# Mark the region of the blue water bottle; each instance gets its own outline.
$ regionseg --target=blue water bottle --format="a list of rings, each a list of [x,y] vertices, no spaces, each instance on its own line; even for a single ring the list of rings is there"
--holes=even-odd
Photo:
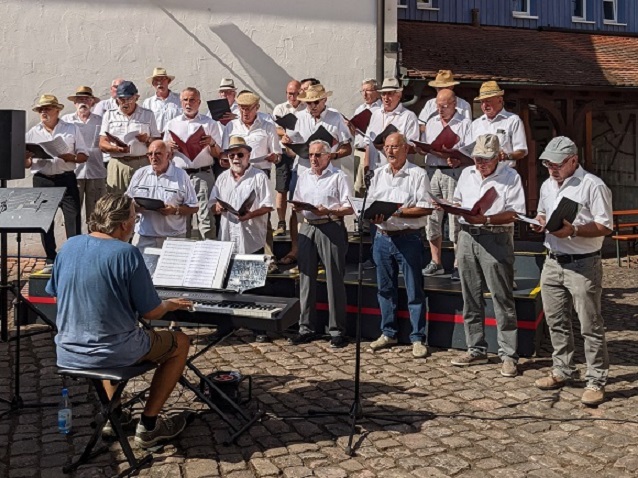
[[[64,434],[68,434],[71,430],[72,422],[72,413],[71,404],[68,393],[68,391],[65,387],[62,391],[62,398],[59,409],[58,414],[58,424],[59,432]]]

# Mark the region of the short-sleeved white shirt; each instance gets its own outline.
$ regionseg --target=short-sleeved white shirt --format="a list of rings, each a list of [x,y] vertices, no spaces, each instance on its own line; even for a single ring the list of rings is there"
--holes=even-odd
[[[170,162],[166,172],[158,176],[149,165],[138,170],[134,173],[126,193],[130,197],[142,197],[162,200],[166,206],[175,206],[184,205],[197,208],[198,204],[196,193],[187,173]],[[160,212],[146,210],[141,213],[139,222],[135,225],[135,232],[142,236],[161,237],[171,237],[180,235],[185,233],[187,220],[190,220],[191,215],[170,215],[164,216]]]
[[[25,138],[27,143],[39,143],[51,141],[56,137],[60,136],[69,147],[69,152],[76,154],[82,153],[88,155],[88,150],[85,146],[81,135],[78,130],[76,125],[59,120],[51,133],[48,132],[42,123],[37,124],[28,131]],[[67,162],[57,156],[52,159],[48,159],[32,158],[32,165],[30,169],[32,173],[40,173],[49,176],[75,171],[77,164],[73,162]]]
[[[611,191],[600,178],[586,171],[580,165],[572,176],[566,179],[561,186],[551,177],[546,180],[541,187],[538,209],[538,213],[545,216],[548,221],[562,197],[566,197],[573,200],[582,206],[573,223],[576,226],[594,222],[613,230],[612,197]],[[579,236],[562,239],[546,232],[545,245],[552,252],[562,254],[586,254],[600,250],[605,237],[598,237],[592,238]]]
[[[353,117],[357,115],[366,109],[368,109],[372,112],[379,109],[383,107],[383,102],[379,99],[374,102],[370,104],[364,103],[360,105],[356,108],[354,112]],[[361,149],[365,148],[366,144],[365,139],[365,135],[358,132],[355,132],[355,148]]]
[[[448,124],[453,132],[459,137],[459,141],[454,146],[455,149],[466,145],[469,137],[470,137],[471,121],[464,117],[457,111]],[[426,125],[425,136],[425,142],[431,144],[439,135],[443,131],[444,127],[443,123],[439,114],[437,114],[429,120]],[[447,166],[447,161],[433,154],[427,154],[425,158],[425,162],[427,166]]]
[[[263,171],[250,165],[239,179],[234,178],[231,170],[224,171],[217,179],[211,193],[209,206],[215,205],[217,198],[221,199],[237,209],[241,207],[253,190],[257,195],[250,210],[252,211],[265,207],[274,208],[268,178]],[[266,240],[268,213],[241,223],[236,216],[227,212],[222,212],[218,239],[222,241],[232,241],[235,245],[235,252],[249,254],[265,247]]]
[[[129,153],[109,153],[111,157],[115,158],[129,156],[142,156],[146,154],[148,149],[147,145],[139,141],[135,138],[135,134],[146,133],[152,138],[160,138],[161,135],[157,127],[153,112],[138,105],[137,104],[135,111],[129,116],[121,112],[120,108],[107,111],[103,117],[100,135],[105,136],[106,131],[121,139],[131,147]]]
[[[300,112],[306,109],[306,105],[304,102],[300,102],[296,108],[288,102],[284,102],[279,104],[274,107],[273,111],[272,116],[276,118],[280,118],[290,113],[295,114],[295,115]]]
[[[247,145],[252,148],[251,154],[251,158],[258,158],[266,156],[272,153],[281,154],[281,149],[275,123],[258,114],[253,124],[249,127],[242,122],[241,118],[234,119],[226,125],[224,129],[223,142],[224,151],[228,146],[232,136],[240,136],[244,138]],[[266,170],[271,169],[273,163],[266,161],[262,161],[252,164],[259,169]]]
[[[389,163],[377,169],[371,181],[369,192],[368,203],[370,205],[377,200],[389,202],[395,202],[403,208],[417,207],[426,208],[432,207],[429,201],[430,182],[426,172],[418,166],[407,161],[404,165],[394,176]],[[391,216],[388,220],[376,225],[380,229],[390,231],[409,229],[417,229],[427,226],[427,216],[412,218]]]
[[[484,180],[475,165],[464,169],[459,177],[454,194],[454,202],[466,208],[472,208],[487,190],[494,187],[498,195],[491,207],[483,215],[492,215],[508,211],[513,211],[520,214],[525,214],[525,197],[521,179],[517,171],[511,168],[503,162],[500,162],[493,173]],[[459,221],[464,224],[468,224],[461,215]]]
[[[88,153],[88,158],[86,162],[79,164],[75,167],[75,174],[78,179],[102,179],[107,177],[107,172],[104,164],[102,152],[96,144],[99,140],[99,133],[102,122],[102,117],[91,113],[86,123],[82,121],[76,113],[64,115],[61,119],[65,122],[75,124],[80,134],[83,134],[83,137],[96,142],[89,144],[84,140]]]
[[[93,108],[92,113],[102,117],[108,111],[112,109],[117,109],[118,107],[115,98],[107,98],[109,99],[103,100],[96,104]]]
[[[527,155],[528,149],[526,139],[524,124],[518,115],[507,111],[504,108],[490,121],[485,114],[473,121],[471,130],[472,142],[476,141],[479,136],[487,134],[494,134],[498,136],[501,148],[505,153],[509,154],[514,151],[523,150]],[[503,161],[510,166],[516,166],[516,161],[514,160]]]
[[[369,166],[371,170],[387,164],[387,160],[383,150],[377,150],[373,144],[374,139],[386,129],[391,124],[397,128],[398,132],[404,135],[408,141],[420,140],[420,132],[417,117],[415,113],[407,109],[400,103],[392,112],[387,112],[382,108],[375,110],[372,115],[366,134],[366,145],[368,146]]]
[[[435,116],[438,115],[438,111],[436,103],[436,97],[435,97],[428,100],[424,106],[418,117],[421,122],[425,124]],[[456,111],[463,117],[467,119],[471,122],[472,120],[472,108],[470,104],[465,100],[457,96],[457,102]]]
[[[299,175],[293,199],[297,201],[305,202],[317,206],[321,205],[329,209],[334,209],[346,207],[351,207],[347,197],[352,195],[352,189],[348,181],[347,175],[342,171],[329,164],[319,176],[314,173],[311,168],[306,169]],[[301,214],[308,220],[325,219],[327,216],[319,216],[309,211],[302,211]]]
[[[164,141],[172,140],[171,132],[178,136],[185,143],[201,126],[204,130],[205,134],[211,136],[216,145],[222,146],[222,134],[221,125],[207,116],[198,113],[194,118],[190,119],[182,114],[167,123],[164,134]],[[214,161],[209,148],[205,147],[192,162],[187,156],[178,151],[174,151],[173,160],[176,166],[183,169],[187,169],[200,168],[212,165]]]
[[[155,95],[144,100],[142,106],[147,109],[151,110],[154,114],[158,130],[162,133],[165,131],[166,124],[172,119],[178,116],[182,113],[180,98],[178,94],[170,90],[167,99],[162,99]]]

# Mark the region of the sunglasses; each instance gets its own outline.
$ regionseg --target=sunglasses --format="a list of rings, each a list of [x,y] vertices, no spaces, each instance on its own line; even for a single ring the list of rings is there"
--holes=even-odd
[[[546,168],[552,170],[558,170],[560,169],[570,161],[574,156],[569,156],[571,157],[566,158],[562,163],[558,164],[552,162],[548,160],[542,160],[542,165]]]
[[[231,159],[237,158],[239,159],[243,159],[246,155],[246,154],[242,152],[243,153],[228,153],[228,158]]]
[[[311,106],[320,104],[322,100],[318,100],[314,101],[310,101],[306,102],[307,104],[307,105]]]

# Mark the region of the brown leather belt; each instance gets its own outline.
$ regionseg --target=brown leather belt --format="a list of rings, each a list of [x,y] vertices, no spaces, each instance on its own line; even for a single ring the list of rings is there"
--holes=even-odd
[[[509,233],[512,229],[511,227],[503,226],[473,226],[462,224],[461,227],[463,231],[468,232],[471,236],[486,235],[491,235],[503,233]]]
[[[144,159],[147,157],[143,155],[141,156],[127,156],[117,157],[111,156],[112,159],[117,159],[121,161],[128,161],[135,160]]]
[[[342,219],[325,219],[311,220],[305,219],[304,221],[308,224],[316,226],[330,223],[334,222],[338,223],[342,223]]]
[[[407,228],[409,229],[395,230],[387,230],[377,229],[378,232],[382,235],[390,237],[403,236],[412,234],[416,234],[420,232],[419,229]]]

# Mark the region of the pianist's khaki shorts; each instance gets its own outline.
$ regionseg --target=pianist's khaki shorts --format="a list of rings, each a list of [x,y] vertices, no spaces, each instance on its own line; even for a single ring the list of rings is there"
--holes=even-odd
[[[162,364],[170,357],[177,347],[176,331],[162,330],[156,331],[151,329],[145,331],[149,336],[151,345],[148,353],[137,362],[143,362],[148,361]]]

